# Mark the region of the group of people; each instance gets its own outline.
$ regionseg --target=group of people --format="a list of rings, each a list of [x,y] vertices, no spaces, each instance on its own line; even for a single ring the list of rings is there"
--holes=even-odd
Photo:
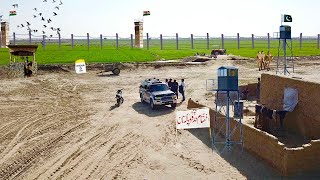
[[[264,51],[259,51],[257,55],[257,60],[259,71],[262,70],[267,69],[269,72],[270,68],[270,64],[273,59],[273,57],[270,52],[269,50],[266,55],[265,53],[264,55]]]
[[[167,79],[166,78],[165,83],[168,85],[169,89],[175,93],[178,99],[178,92],[181,93],[182,97],[182,101],[185,101],[185,90],[186,86],[184,80],[185,79],[181,79],[181,83],[180,86],[176,80],[168,79]]]

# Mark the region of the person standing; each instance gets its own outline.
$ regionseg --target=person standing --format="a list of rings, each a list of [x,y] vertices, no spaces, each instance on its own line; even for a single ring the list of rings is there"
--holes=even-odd
[[[262,63],[261,68],[265,69],[266,67],[266,65],[265,58],[266,60],[265,56],[264,51],[261,51],[261,61]]]
[[[179,85],[177,81],[175,79],[172,84],[172,86],[171,90],[176,94],[178,100],[178,89]]]
[[[270,68],[270,65],[273,58],[273,57],[270,52],[271,51],[268,51],[266,57],[266,67],[269,72]]]
[[[262,61],[261,52],[259,51],[257,55],[257,62],[259,70],[259,72],[262,68]]]
[[[172,86],[173,84],[172,79],[169,79],[168,84],[170,90],[172,90]]]
[[[183,78],[181,81],[181,83],[179,87],[179,92],[181,93],[182,97],[182,101],[185,101],[185,92],[186,86]]]
[[[168,84],[168,79],[165,79],[165,82],[167,86]]]

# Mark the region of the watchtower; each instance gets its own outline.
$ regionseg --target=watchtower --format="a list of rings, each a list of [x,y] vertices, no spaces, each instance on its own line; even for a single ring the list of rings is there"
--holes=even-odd
[[[240,99],[238,83],[238,69],[234,67],[230,67],[222,66],[217,69],[218,73],[218,85],[219,86],[215,87],[214,80],[212,83],[208,83],[211,80],[207,80],[207,90],[208,90],[208,84],[214,87],[209,87],[211,91],[216,91],[215,100],[215,104],[216,110],[212,132],[212,149],[215,149],[218,153],[223,153],[226,149],[230,151],[232,144],[239,144],[243,147],[242,122],[242,116],[238,116],[242,113],[243,109],[243,105],[240,103]],[[231,115],[229,110],[233,110],[233,116],[234,122],[231,122]],[[224,121],[221,114],[223,110],[225,112],[225,116]],[[235,108],[230,109],[230,106],[232,106]]]
[[[143,48],[143,21],[141,20],[135,20],[134,24],[135,26],[135,47],[138,48]]]
[[[7,22],[1,22],[1,27],[0,42],[0,48],[6,48],[9,43],[9,23]]]

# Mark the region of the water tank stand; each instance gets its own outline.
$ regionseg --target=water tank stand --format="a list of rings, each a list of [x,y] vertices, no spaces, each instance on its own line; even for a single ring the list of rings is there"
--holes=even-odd
[[[289,68],[290,69],[292,69],[292,73],[294,73],[294,63],[292,45],[292,39],[283,39],[279,38],[278,50],[277,69],[276,74],[283,74],[285,75],[290,74]]]

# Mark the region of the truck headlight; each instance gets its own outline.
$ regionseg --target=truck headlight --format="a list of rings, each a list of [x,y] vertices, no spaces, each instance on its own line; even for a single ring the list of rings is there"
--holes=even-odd
[[[155,97],[156,100],[161,100],[161,97]]]

